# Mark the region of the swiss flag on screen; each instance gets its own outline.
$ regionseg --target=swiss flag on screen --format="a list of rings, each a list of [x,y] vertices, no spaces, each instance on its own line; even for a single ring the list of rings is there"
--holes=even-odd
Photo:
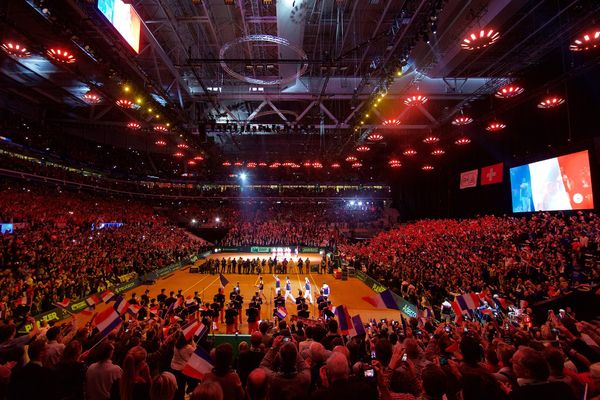
[[[501,183],[503,180],[503,163],[500,163],[489,166],[483,167],[481,168],[480,183],[482,185]]]

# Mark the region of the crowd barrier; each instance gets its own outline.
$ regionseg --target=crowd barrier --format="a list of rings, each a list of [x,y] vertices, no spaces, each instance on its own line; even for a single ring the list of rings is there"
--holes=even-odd
[[[192,264],[199,259],[212,253],[208,251],[199,255],[195,255],[181,261],[145,274],[141,276],[137,275],[132,279],[122,283],[106,288],[116,294],[121,294],[125,292],[141,285],[148,281],[156,280],[174,272],[186,265]],[[52,321],[59,321],[67,318],[74,314],[78,313],[87,308],[86,299],[95,294],[89,294],[84,298],[75,302],[71,302],[66,308],[57,307],[43,313],[34,316],[35,323],[39,325],[43,321],[49,322]],[[33,327],[31,323],[27,323],[19,327],[18,333],[23,334],[29,332]],[[102,293],[94,293],[99,296]]]

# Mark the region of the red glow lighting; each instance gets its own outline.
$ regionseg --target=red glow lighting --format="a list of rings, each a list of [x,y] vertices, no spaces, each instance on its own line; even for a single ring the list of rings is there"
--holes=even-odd
[[[312,167],[318,169],[323,168],[323,167],[322,163],[321,163],[317,161],[312,163]]]
[[[127,99],[120,99],[116,101],[116,105],[122,108],[130,109],[134,108],[134,103],[131,101]]]
[[[476,50],[481,49],[487,47],[497,41],[500,37],[500,33],[492,29],[485,30],[481,29],[479,33],[475,32],[470,33],[461,43],[461,47],[466,50]]]
[[[556,107],[563,104],[566,101],[562,98],[557,96],[549,96],[544,99],[539,103],[538,103],[537,107],[543,109],[548,109]]]
[[[417,151],[411,148],[408,148],[402,153],[406,156],[413,156],[417,155]]]
[[[196,161],[192,160],[190,160],[186,163],[191,166],[192,166],[196,165]]]
[[[248,162],[246,166],[248,168],[256,168],[257,164],[254,162]]]
[[[576,38],[570,46],[570,50],[575,52],[582,51],[586,51],[593,48],[597,48],[600,43],[600,30],[596,30],[598,29],[582,34],[580,37]]]
[[[368,152],[370,149],[370,147],[365,145],[361,145],[356,148],[356,151],[361,152]]]
[[[267,163],[265,162],[259,162],[258,165],[260,167],[266,167],[267,165]]]
[[[291,167],[291,168],[296,169],[301,168],[301,166],[299,164],[295,163],[293,163]]]
[[[500,122],[496,121],[492,122],[490,122],[486,128],[487,131],[492,132],[497,132],[502,130],[507,127],[506,126],[506,125]]]
[[[362,163],[360,162],[355,162],[351,164],[352,168],[360,168],[362,167]]]
[[[287,167],[288,167],[288,168],[293,166],[294,163],[290,161],[285,161],[287,162],[282,163],[282,166]]]
[[[350,155],[346,157],[345,161],[348,162],[354,162],[358,160],[357,157],[353,156],[354,155]]]
[[[239,161],[235,161],[237,162],[234,162],[234,166],[239,167],[243,166],[243,162]]]
[[[383,135],[382,135],[378,133],[372,133],[368,135],[367,140],[371,141],[372,142],[378,142],[384,139]]]
[[[388,161],[389,166],[393,168],[397,168],[402,166],[401,161],[396,159],[392,159]]]
[[[456,126],[462,126],[467,125],[473,122],[473,120],[471,117],[464,115],[458,115],[452,122],[452,124]]]
[[[427,144],[433,144],[439,142],[439,137],[431,135],[432,136],[428,136],[423,139],[423,142]]]
[[[30,52],[22,45],[18,43],[12,42],[5,42],[0,45],[0,47],[2,50],[11,56],[22,58],[30,57]]]
[[[305,161],[303,164],[304,167],[310,167],[312,166],[312,162],[310,161]]]
[[[228,161],[224,161],[222,164],[222,166],[228,167],[232,165],[231,162]]]
[[[184,143],[181,143],[177,145],[177,148],[184,149],[188,149],[189,147],[188,145]]]
[[[166,133],[168,130],[166,126],[162,125],[155,125],[153,128],[154,131],[160,133]]]
[[[435,168],[431,165],[427,164],[423,166],[422,167],[421,169],[425,171],[431,171]]]
[[[66,50],[65,50],[58,48],[51,48],[47,51],[47,55],[52,59],[56,61],[61,63],[68,64],[75,63],[76,59],[73,54]]]
[[[435,156],[440,156],[446,153],[445,152],[443,149],[439,148],[434,150],[430,153]]]
[[[95,105],[100,103],[102,101],[101,97],[97,94],[91,91],[89,91],[82,96],[84,101],[89,104]]]
[[[166,142],[162,140],[157,140],[155,143],[155,145],[160,146],[166,146]]]
[[[428,100],[427,96],[421,95],[414,95],[408,97],[404,100],[404,104],[408,106],[412,107],[425,104]]]
[[[383,121],[383,125],[386,126],[396,126],[400,125],[400,121],[396,119],[387,119]]]
[[[342,166],[338,163],[333,163],[332,165],[331,163],[331,168],[332,168],[336,169],[341,167]]]
[[[203,161],[204,159],[204,157],[200,155],[196,156],[193,159],[197,161]]]
[[[508,99],[515,97],[519,95],[524,92],[524,88],[514,84],[510,84],[503,87],[496,91],[495,95],[497,98]]]
[[[268,167],[273,168],[278,168],[282,165],[278,162],[275,162],[273,163]]]
[[[173,154],[175,156],[173,157],[177,157],[179,158],[184,157],[184,154],[181,152],[177,152]]]
[[[138,130],[142,127],[141,126],[139,123],[135,122],[132,121],[127,124],[127,127],[132,130]]]
[[[457,145],[465,145],[470,143],[472,141],[467,137],[461,137],[457,139],[456,138],[455,143]]]

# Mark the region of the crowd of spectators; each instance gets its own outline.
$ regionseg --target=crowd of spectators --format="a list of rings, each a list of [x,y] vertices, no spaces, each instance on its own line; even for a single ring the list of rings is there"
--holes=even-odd
[[[423,306],[433,306],[438,310],[443,301],[452,301],[455,295],[488,290],[518,304],[522,300],[532,303],[566,294],[585,284],[597,284],[599,280],[600,218],[593,212],[579,212],[575,214],[540,213],[527,217],[488,216],[463,220],[424,220],[403,225],[379,234],[368,242],[340,246],[341,252],[351,265],[362,270],[414,303]]]

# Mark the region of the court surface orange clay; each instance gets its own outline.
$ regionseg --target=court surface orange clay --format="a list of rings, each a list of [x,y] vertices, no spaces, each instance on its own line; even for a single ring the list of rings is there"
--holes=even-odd
[[[292,291],[295,298],[299,288],[304,289],[304,279],[307,275],[312,283],[313,301],[318,295],[318,290],[325,281],[330,286],[331,292],[330,300],[334,306],[342,304],[347,306],[351,315],[359,314],[365,324],[371,318],[379,319],[383,318],[400,319],[400,311],[385,309],[376,309],[362,299],[363,296],[370,296],[376,293],[361,281],[355,278],[350,278],[346,281],[334,279],[330,274],[323,275],[315,273],[299,275],[295,266],[288,274],[292,283]],[[191,295],[197,290],[203,301],[211,301],[220,286],[219,275],[189,273],[189,265],[182,269],[159,280],[154,285],[141,285],[123,295],[128,300],[133,292],[140,296],[146,289],[150,289],[150,296],[155,298],[163,287],[167,293],[181,289],[184,296]],[[234,274],[224,274],[229,283],[225,289],[227,299],[234,285],[239,282],[244,301],[244,311],[248,302],[257,290],[258,275]],[[261,319],[272,319],[272,306],[275,289],[275,281],[272,275],[262,274],[265,286],[264,293],[267,298],[261,311]],[[242,253],[220,253],[209,257],[223,258],[234,257],[256,257],[258,254]],[[288,298],[287,307],[289,317],[296,314],[296,307]],[[320,256],[301,254],[303,260],[308,256],[313,264],[320,262]],[[311,318],[317,318],[317,305],[310,306]],[[247,326],[244,314],[243,323],[239,328],[240,333],[247,333]],[[279,274],[284,289],[286,275]],[[219,323],[219,333],[224,333],[226,327]],[[103,310],[106,305],[102,304],[97,307],[97,311]],[[201,260],[196,262],[197,266],[205,261]],[[267,254],[259,256],[268,258]]]

